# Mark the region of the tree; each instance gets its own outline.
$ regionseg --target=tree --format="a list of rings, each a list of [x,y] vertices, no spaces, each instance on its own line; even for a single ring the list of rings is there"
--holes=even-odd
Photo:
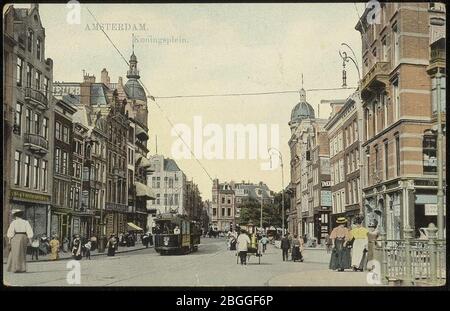
[[[240,217],[239,222],[242,226],[251,223],[258,226],[260,225],[261,211],[261,204],[257,199],[251,198],[249,200],[240,206]],[[272,226],[277,227],[281,227],[282,222],[281,219],[281,203],[277,204],[276,199],[274,204],[263,204],[263,227],[267,227]],[[280,195],[280,203],[281,201],[281,193]],[[286,204],[285,207],[286,210]]]

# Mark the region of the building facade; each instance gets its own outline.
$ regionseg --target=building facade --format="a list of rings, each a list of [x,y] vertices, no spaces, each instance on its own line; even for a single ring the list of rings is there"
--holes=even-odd
[[[380,230],[387,233],[388,238],[395,239],[402,238],[404,229],[412,228],[416,231],[432,222],[436,223],[436,193],[437,189],[436,144],[436,136],[433,132],[432,111],[432,81],[427,72],[429,68],[431,55],[430,40],[432,36],[429,16],[445,10],[445,6],[438,6],[434,3],[382,3],[380,24],[367,25],[366,20],[367,10],[356,27],[362,38],[362,55],[363,63],[361,87],[361,95],[364,112],[364,139],[362,146],[366,155],[363,164],[366,170],[363,186],[363,204],[367,222],[377,221]]]
[[[53,61],[45,56],[45,30],[41,24],[38,5],[34,4],[29,8],[17,9],[10,5],[4,14],[5,31],[4,38],[9,38],[6,42],[7,52],[4,57],[4,68],[9,74],[4,80],[5,91],[4,104],[6,121],[4,125],[4,134],[9,135],[5,142],[4,148],[6,155],[3,162],[4,168],[9,170],[5,176],[9,176],[8,180],[5,185],[6,192],[4,196],[4,233],[11,219],[10,211],[14,208],[22,209],[25,213],[25,217],[30,223],[36,236],[50,234],[50,210],[52,202],[53,148],[53,103],[51,96],[53,69]],[[14,70],[10,67],[14,61]]]
[[[220,184],[218,179],[214,179],[212,189],[212,211],[211,224],[214,229],[220,231],[228,231],[232,228],[236,228],[235,207],[235,193],[233,188],[231,184],[226,182]]]

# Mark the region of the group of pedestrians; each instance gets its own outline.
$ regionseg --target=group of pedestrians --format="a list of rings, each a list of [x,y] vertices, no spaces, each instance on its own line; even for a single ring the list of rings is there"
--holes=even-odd
[[[291,260],[295,262],[298,261],[303,262],[303,256],[302,254],[304,250],[304,242],[303,238],[296,235],[294,235],[292,239],[289,233],[286,233],[282,239],[281,238],[281,243],[280,247],[282,251],[282,255],[283,261],[288,261],[289,259],[289,250],[291,253]]]
[[[341,272],[345,271],[347,269],[351,269],[354,271],[365,271],[367,264],[373,257],[373,242],[378,238],[377,223],[375,222],[371,223],[368,230],[362,225],[363,219],[362,215],[354,218],[354,227],[350,229],[346,227],[348,220],[344,217],[337,218],[336,222],[337,226],[332,231],[330,235],[331,249],[332,247],[329,269]]]

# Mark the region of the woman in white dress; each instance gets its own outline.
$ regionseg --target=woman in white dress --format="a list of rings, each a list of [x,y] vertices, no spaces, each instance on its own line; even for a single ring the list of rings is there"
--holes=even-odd
[[[8,241],[9,239],[10,250],[7,262],[7,271],[16,273],[19,272],[26,272],[26,252],[28,243],[33,238],[33,231],[28,221],[23,219],[24,215],[24,211],[17,209],[13,209],[12,214],[14,218],[9,227],[7,233]]]

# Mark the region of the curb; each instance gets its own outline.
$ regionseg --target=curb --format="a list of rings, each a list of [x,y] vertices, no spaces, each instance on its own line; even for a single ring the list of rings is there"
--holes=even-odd
[[[29,263],[48,262],[53,262],[55,261],[70,260],[74,258],[70,257],[63,257],[56,260],[47,259],[37,260],[28,260],[26,261],[27,265]],[[147,249],[146,247],[139,247],[141,248],[130,249],[118,251],[115,253],[118,254],[125,253]],[[106,256],[107,254],[107,252],[103,252],[105,253],[99,253],[91,254],[91,257],[102,256]],[[3,260],[3,264],[7,264],[7,258]],[[153,246],[149,246],[148,249],[153,248]]]

